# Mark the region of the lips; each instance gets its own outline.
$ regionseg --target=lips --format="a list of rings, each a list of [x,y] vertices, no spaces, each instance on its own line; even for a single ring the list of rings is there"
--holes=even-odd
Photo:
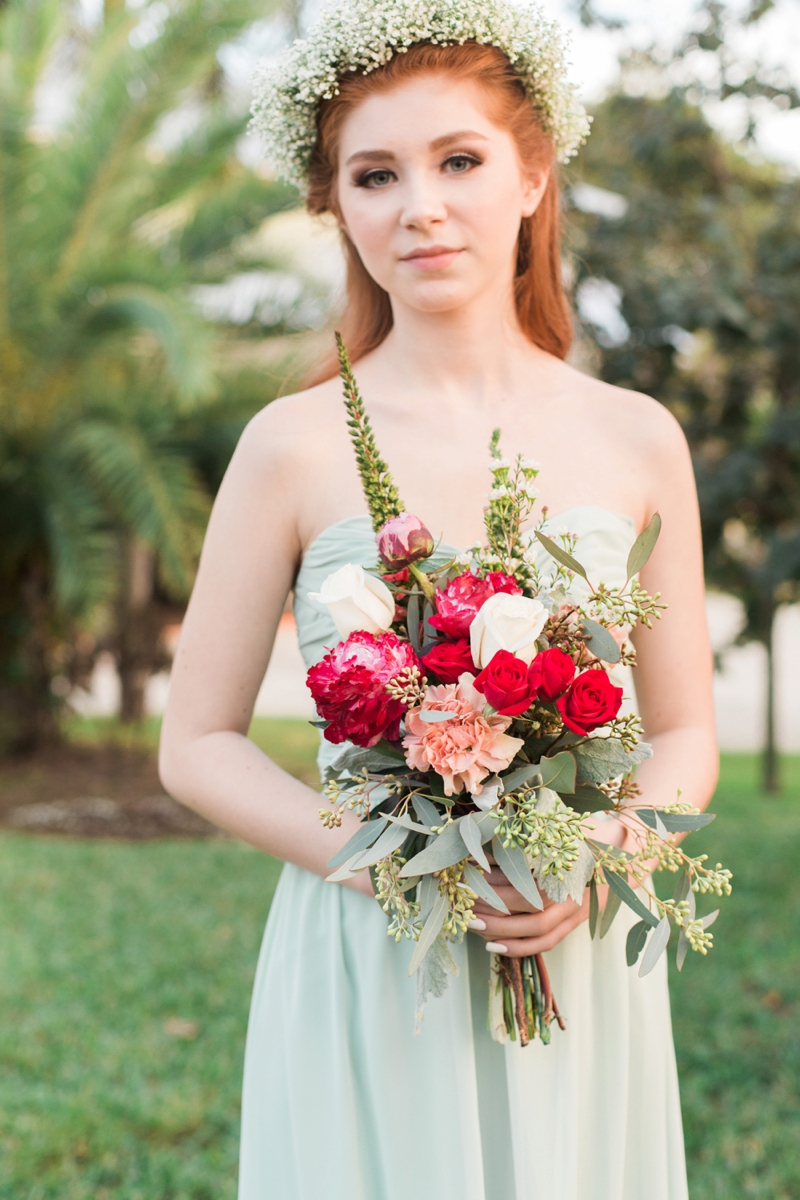
[[[420,248],[409,253],[401,261],[411,264],[415,268],[425,270],[437,270],[450,265],[462,251],[462,249],[439,245],[428,247]]]

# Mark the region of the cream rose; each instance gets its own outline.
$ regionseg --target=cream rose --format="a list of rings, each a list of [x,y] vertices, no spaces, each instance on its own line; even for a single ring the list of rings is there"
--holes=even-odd
[[[367,573],[360,565],[348,564],[325,578],[320,593],[308,593],[309,597],[326,606],[339,633],[344,639],[356,631],[365,631],[375,634],[388,630],[394,618],[395,605],[392,593],[383,581]]]
[[[487,666],[498,650],[507,650],[529,666],[537,651],[536,642],[549,614],[540,601],[517,594],[497,593],[488,599],[479,610],[470,626],[470,641],[473,660],[481,669]]]

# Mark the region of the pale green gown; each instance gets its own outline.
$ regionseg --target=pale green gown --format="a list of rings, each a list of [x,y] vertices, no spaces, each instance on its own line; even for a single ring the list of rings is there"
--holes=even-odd
[[[412,945],[387,938],[387,919],[375,901],[287,863],[275,895],[257,968],[245,1054],[239,1200],[688,1200],[665,959],[643,980],[625,962],[625,936],[635,918],[624,905],[606,938],[592,942],[585,922],[547,954],[547,963],[567,1030],[554,1029],[551,1045],[495,1044],[486,1029],[489,959],[482,940],[471,934],[454,952],[461,971],[443,998],[429,1000],[420,1036],[414,1036],[415,980],[407,978]],[[377,553],[368,516],[341,521],[324,531],[307,551],[296,584],[295,610],[301,651],[309,666],[339,639],[329,617],[307,598],[329,573],[350,561],[374,566]],[[630,518],[587,506],[550,519],[551,532],[564,528],[580,536],[575,553],[594,580],[621,583],[633,532]],[[320,760],[334,749],[323,740]]]

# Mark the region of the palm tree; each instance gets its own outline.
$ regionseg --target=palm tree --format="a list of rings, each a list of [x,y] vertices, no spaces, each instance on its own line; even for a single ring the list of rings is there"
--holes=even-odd
[[[152,655],[154,633],[146,615],[155,595],[182,599],[190,587],[211,495],[203,458],[216,432],[240,427],[254,407],[251,387],[236,400],[236,376],[229,373],[224,399],[218,382],[225,340],[196,313],[188,298],[193,285],[221,280],[240,262],[240,238],[271,213],[293,202],[293,193],[246,170],[233,153],[247,121],[224,88],[216,49],[264,14],[263,0],[187,0],[133,10],[107,2],[104,19],[93,31],[82,28],[66,0],[11,0],[0,8],[0,749],[32,749],[59,732],[53,678],[75,670],[74,630],[116,611],[116,657],[127,679],[126,712],[136,715],[142,685],[136,677],[143,639]],[[61,63],[61,97],[74,93],[74,102],[53,128],[43,128],[37,107],[54,71]],[[164,118],[199,117],[188,136],[166,139]],[[267,380],[259,404],[271,398]]]

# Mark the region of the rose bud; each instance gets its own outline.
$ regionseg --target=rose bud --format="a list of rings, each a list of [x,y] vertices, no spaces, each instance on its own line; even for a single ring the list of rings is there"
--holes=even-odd
[[[601,669],[589,669],[580,674],[571,686],[568,692],[556,702],[566,728],[577,734],[586,734],[605,724],[617,715],[621,706],[623,697],[623,689],[613,685],[605,671]]]
[[[575,675],[575,666],[571,657],[557,647],[553,647],[538,654],[531,663],[528,673],[529,684],[532,694],[545,701],[553,701],[566,692]]]
[[[524,661],[508,651],[501,649],[496,652],[490,662],[480,673],[475,680],[474,687],[483,693],[488,703],[501,715],[514,716],[521,714],[531,705],[534,697],[531,691],[528,678],[528,669]]]
[[[447,641],[439,643],[422,656],[422,662],[426,671],[436,676],[444,684],[457,683],[464,671],[476,675],[476,669],[473,663],[469,640],[463,638],[456,641]]]
[[[380,557],[384,564],[390,571],[397,572],[420,560],[430,556],[434,548],[434,539],[427,527],[414,515],[402,512],[399,516],[389,519],[377,535],[377,546]]]

